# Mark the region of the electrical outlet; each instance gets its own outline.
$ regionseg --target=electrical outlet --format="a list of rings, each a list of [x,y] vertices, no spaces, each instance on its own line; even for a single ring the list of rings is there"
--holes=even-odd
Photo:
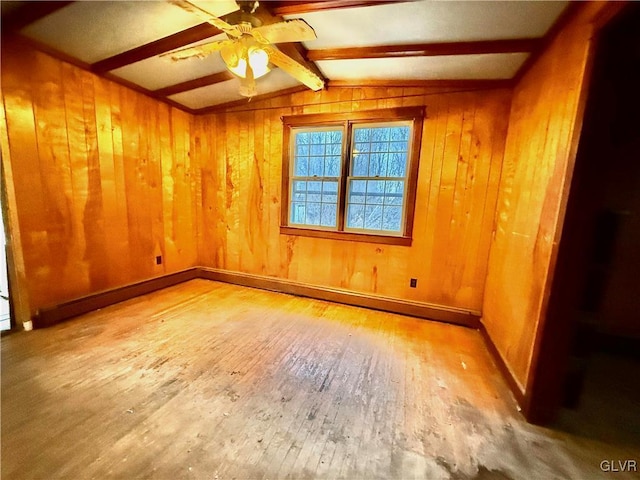
[[[410,281],[410,287],[412,288],[416,288],[417,286],[417,279],[415,278],[411,278]]]
[[[162,256],[157,256],[155,257],[156,265],[158,265],[162,264]]]

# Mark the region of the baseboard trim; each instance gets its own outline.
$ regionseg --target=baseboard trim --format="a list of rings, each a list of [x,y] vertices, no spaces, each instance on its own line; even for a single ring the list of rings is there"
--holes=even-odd
[[[527,405],[525,393],[523,392],[518,383],[505,362],[491,338],[483,323],[479,322],[478,329],[484,341],[486,346],[499,370],[513,394],[524,415],[526,416],[526,409]]]
[[[371,294],[355,292],[347,290],[308,284],[278,278],[203,267],[194,267],[189,269],[89,295],[53,306],[39,309],[33,320],[33,328],[43,328],[82,314],[190,280],[200,278],[295,295],[422,318],[454,324],[477,329],[480,325],[480,312]]]
[[[199,270],[199,277],[206,279],[295,295],[378,310],[445,322],[472,328],[479,328],[480,313],[474,311],[383,296],[297,282],[273,277],[202,267]]]
[[[33,328],[41,328],[50,326],[61,321],[142,295],[197,278],[199,273],[197,268],[189,268],[189,269],[149,279],[124,286],[99,292],[50,307],[39,309],[33,320]]]

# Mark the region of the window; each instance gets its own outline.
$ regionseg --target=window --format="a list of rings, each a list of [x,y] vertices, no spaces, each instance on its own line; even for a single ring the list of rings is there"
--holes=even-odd
[[[284,129],[283,193],[281,233],[367,241],[393,244],[410,245],[422,124],[424,108],[399,108],[387,110],[341,114],[317,114],[283,117]]]

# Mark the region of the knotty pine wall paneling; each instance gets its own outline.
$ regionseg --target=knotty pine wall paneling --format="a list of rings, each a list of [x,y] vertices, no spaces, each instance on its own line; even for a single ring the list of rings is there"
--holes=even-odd
[[[591,21],[608,2],[585,3],[578,15],[564,28],[514,89],[496,216],[496,233],[492,243],[484,301],[482,322],[510,372],[524,394],[527,387],[539,328],[544,321],[562,227],[581,123],[585,80],[594,29]]]
[[[28,294],[29,313],[78,297],[197,265],[197,247],[193,233],[196,229],[196,178],[190,158],[192,116],[15,42],[2,41],[2,98],[6,129],[3,133],[9,155],[3,155],[4,165],[10,164],[15,200],[8,207],[17,218],[25,273],[16,287]],[[164,262],[157,266],[154,258],[161,254]]]
[[[194,119],[195,155],[201,170],[201,218],[198,223],[199,257],[203,266],[280,278],[305,283],[461,308],[478,312],[481,308],[509,111],[511,92],[505,89],[468,92],[439,92],[417,88],[332,88],[321,92],[301,92],[235,108],[223,113],[199,116]],[[282,143],[282,115],[344,112],[425,104],[427,113],[422,142],[412,247],[332,240],[280,234]],[[409,288],[409,278],[418,278],[418,288]]]

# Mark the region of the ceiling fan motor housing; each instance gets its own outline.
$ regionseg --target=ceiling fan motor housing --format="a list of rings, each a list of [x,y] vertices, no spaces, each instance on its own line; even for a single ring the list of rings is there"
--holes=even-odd
[[[259,0],[236,0],[236,3],[241,11],[248,13],[254,13],[257,8],[259,4]]]
[[[240,26],[247,23],[250,27],[254,28],[262,26],[263,22],[258,18],[251,13],[249,13],[242,11],[236,11],[224,17],[225,21],[232,25]]]

